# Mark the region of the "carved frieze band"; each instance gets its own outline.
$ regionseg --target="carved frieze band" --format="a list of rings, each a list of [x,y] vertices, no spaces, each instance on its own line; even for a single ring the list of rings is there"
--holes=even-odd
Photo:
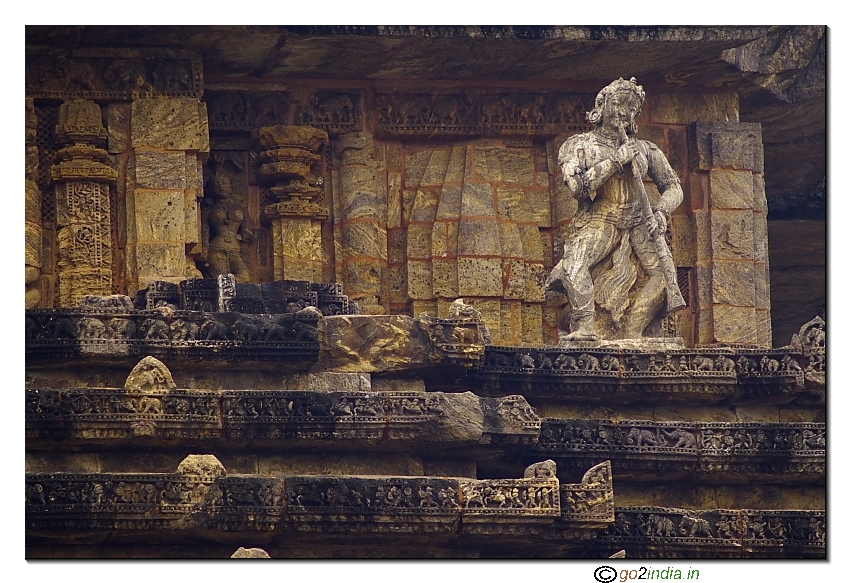
[[[483,433],[488,441],[503,439],[513,442],[535,443],[540,432],[540,420],[525,400],[518,395],[497,399],[480,398],[472,405],[456,394],[405,392],[350,392],[328,393],[305,391],[213,391],[180,389],[149,391],[143,394],[126,389],[107,388],[51,389],[26,389],[26,430],[28,439],[124,439],[147,436],[163,439],[289,439],[408,439],[448,441],[441,423],[461,423],[455,417],[460,406],[483,410]],[[482,434],[471,432],[454,436],[454,440],[479,442]]]
[[[533,447],[540,455],[549,456],[566,466],[580,466],[597,459],[610,459],[618,473],[648,475],[653,474],[666,475],[670,472],[687,472],[736,473],[746,478],[754,473],[773,474],[790,481],[812,481],[822,479],[825,472],[825,423],[696,423],[570,419],[545,419],[542,423],[539,442]]]
[[[691,400],[708,401],[759,399],[775,402],[791,402],[798,394],[819,390],[808,381],[823,365],[815,358],[791,349],[762,350],[754,349],[689,349],[659,353],[610,349],[526,348],[487,346],[484,357],[475,374],[485,393],[520,392],[517,387],[525,387],[541,394],[559,395],[582,394],[599,398],[608,398],[615,393],[632,398],[668,398],[686,394]]]
[[[825,556],[826,519],[824,511],[764,510],[710,510],[704,511],[657,507],[617,507],[615,521],[598,540],[611,548],[626,549],[627,556],[637,558],[648,556],[658,557],[657,550],[663,547],[666,558],[691,558],[704,556],[821,557]]]
[[[488,94],[480,91],[452,94],[377,94],[375,102],[377,133],[386,135],[413,136],[536,135],[557,134],[572,130],[587,130],[591,128],[585,117],[587,103],[592,103],[592,96],[568,94]]]
[[[207,103],[210,129],[215,130],[248,130],[268,126],[287,124],[291,98],[289,93],[285,91],[254,92],[248,91],[207,91],[204,96]]]
[[[306,369],[318,358],[318,315],[313,313],[298,314],[250,315],[231,312],[174,311],[169,309],[145,310],[68,308],[26,310],[26,359],[43,359],[89,357],[138,357],[150,355],[160,358],[198,358],[276,360],[301,361]]]
[[[456,532],[460,518],[483,519],[494,526],[507,521],[517,526],[568,528],[570,522],[583,522],[601,529],[614,521],[613,506],[608,513],[599,512],[600,504],[576,506],[562,513],[561,496],[576,498],[591,487],[611,494],[611,483],[588,482],[588,476],[607,472],[600,465],[590,470],[581,484],[559,484],[557,478],[485,480],[430,477],[351,477],[305,476],[265,477],[250,475],[218,476],[186,474],[26,474],[26,528],[32,533],[43,530],[162,529],[210,528],[225,531],[255,530],[272,531],[285,525],[296,531],[343,532]],[[476,534],[486,533],[486,529],[478,528]]]
[[[141,51],[122,49],[97,49],[97,52],[77,51],[70,55],[50,55],[27,51],[25,67],[26,80],[25,87],[27,97],[66,99],[70,98],[131,100],[139,98],[163,96],[200,98],[203,92],[203,80],[201,60],[198,55],[176,50],[148,49]]]

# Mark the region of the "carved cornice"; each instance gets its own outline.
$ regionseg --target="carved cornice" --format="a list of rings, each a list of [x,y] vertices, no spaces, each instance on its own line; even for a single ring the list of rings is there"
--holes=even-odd
[[[703,480],[708,473],[736,481],[734,474],[746,481],[755,474],[766,474],[781,482],[823,480],[825,469],[826,432],[824,423],[693,423],[628,420],[545,419],[542,424],[539,443],[533,447],[540,455],[552,457],[562,466],[583,466],[596,460],[610,460],[618,475],[663,476],[700,474]]]
[[[520,395],[494,399],[442,393],[397,392],[385,393],[368,392],[258,391],[239,390],[227,391],[180,389],[139,391],[126,388],[91,388],[57,389],[26,389],[26,425],[28,440],[127,440],[131,446],[134,438],[146,438],[136,443],[151,445],[151,439],[193,441],[224,438],[236,442],[247,439],[279,445],[288,441],[338,444],[350,440],[410,441],[413,448],[435,443],[498,444],[529,446],[538,440],[541,420]]]
[[[590,502],[563,513],[560,497],[579,498],[578,492],[599,491],[603,497],[612,495],[609,465],[590,469],[581,484],[559,484],[557,478],[487,480],[429,477],[367,477],[219,475],[181,465],[180,471],[168,474],[26,474],[26,519],[28,536],[49,535],[56,538],[66,532],[114,530],[137,531],[171,531],[191,530],[201,536],[224,532],[281,532],[288,538],[304,533],[385,533],[442,534],[478,537],[501,536],[507,526],[515,538],[530,538],[544,531],[557,532],[562,542],[570,541],[571,530],[601,529],[614,522],[613,510],[599,511],[607,505]],[[597,479],[607,475],[607,482]]]
[[[40,54],[35,50],[28,50],[26,56],[26,77],[25,88],[27,97],[61,99],[81,98],[102,100],[106,99],[127,101],[140,98],[165,96],[200,98],[203,92],[201,59],[196,53],[167,49],[109,49],[75,50],[66,55]]]
[[[541,398],[607,400],[615,396],[623,402],[684,400],[707,403],[757,402],[761,404],[786,404],[801,397],[809,401],[823,401],[823,385],[809,383],[807,378],[817,372],[820,360],[790,347],[776,350],[764,350],[744,348],[711,348],[656,352],[611,349],[527,348],[487,346],[484,357],[477,369],[470,373],[468,380],[475,383],[483,395],[518,393]]]
[[[301,370],[307,370],[318,358],[318,313],[246,315],[232,312],[173,311],[168,309],[144,310],[66,308],[26,310],[26,356],[28,365],[57,359],[94,358],[118,359],[137,358],[148,355],[163,359],[211,359],[221,361],[240,360],[285,362]]]
[[[628,558],[726,558],[749,557],[772,558],[825,558],[826,520],[825,511],[765,510],[692,510],[656,507],[617,507],[615,521],[592,547],[601,556],[610,556],[610,549],[625,550]]]
[[[377,94],[375,101],[377,119],[376,134],[395,136],[426,136],[457,137],[500,135],[555,135],[570,131],[586,131],[592,128],[585,118],[586,103],[592,103],[593,96],[566,94],[495,94],[477,90],[466,93],[450,94]]]

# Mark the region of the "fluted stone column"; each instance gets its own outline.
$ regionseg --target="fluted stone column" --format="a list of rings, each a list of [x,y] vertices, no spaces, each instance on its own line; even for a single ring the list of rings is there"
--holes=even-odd
[[[108,153],[99,146],[105,145],[107,133],[102,124],[100,107],[92,101],[84,100],[65,101],[60,107],[59,122],[56,129],[57,140],[67,145],[57,153],[58,163],[51,168],[51,177],[56,192],[59,290],[59,306],[76,306],[83,295],[109,295],[113,293],[113,259],[110,186],[116,182],[119,173],[108,164]]]
[[[763,175],[763,149],[760,124],[731,122],[696,122],[690,126],[691,188],[696,245],[696,282],[699,302],[696,321],[696,339],[698,343],[738,343],[768,346],[772,344],[767,233],[767,208]]]

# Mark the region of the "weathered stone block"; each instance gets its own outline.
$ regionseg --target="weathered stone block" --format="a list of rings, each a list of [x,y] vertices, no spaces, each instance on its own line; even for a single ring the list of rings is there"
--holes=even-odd
[[[131,108],[130,104],[109,104],[106,108],[107,117],[108,149],[108,153],[121,153],[130,149],[130,130]]]
[[[407,242],[406,246],[407,252],[407,257],[417,259],[424,259],[432,257],[432,231],[435,228],[428,224],[410,224],[407,229]]]
[[[185,246],[181,243],[144,243],[140,242],[135,245],[137,274],[138,278],[162,276],[162,278],[171,277],[183,277],[185,272]]]
[[[377,218],[378,214],[376,197],[379,187],[375,169],[371,167],[359,166],[344,166],[339,170],[340,182],[340,219],[361,218]]]
[[[501,254],[503,257],[518,258],[522,258],[525,256],[524,251],[524,240],[521,238],[519,226],[511,222],[498,222],[500,236],[501,248]]]
[[[307,259],[284,257],[281,263],[282,271],[282,279],[317,282],[321,280],[322,268],[321,263]]]
[[[361,301],[363,295],[370,295],[374,296],[380,293],[380,287],[384,265],[382,261],[375,259],[348,258],[345,262],[343,270],[343,278],[346,294],[353,299]]]
[[[377,392],[426,392],[425,382],[420,378],[386,378],[376,377],[371,380],[372,391]]]
[[[543,339],[543,304],[531,304],[523,303],[522,308],[522,340],[525,345],[538,346],[544,344]]]
[[[758,173],[763,172],[763,153],[761,125],[756,123],[716,122],[698,121],[688,127],[690,163],[691,169],[707,170],[713,167],[748,170]]]
[[[387,238],[386,232],[377,222],[369,221],[353,221],[343,223],[341,240],[343,257],[360,256],[386,260]],[[320,223],[316,220],[315,225],[318,235],[318,243],[314,253],[321,259],[321,238]]]
[[[712,303],[712,271],[711,267],[704,265],[697,265],[695,269],[696,299],[700,308],[708,308]]]
[[[186,175],[185,154],[181,152],[158,152],[143,150],[139,150],[135,152],[134,177],[134,188],[139,189],[164,190],[184,190],[186,186]]]
[[[724,170],[715,170],[710,170],[710,189],[709,204],[712,209],[749,209],[753,207],[754,199],[752,173],[748,171]]]
[[[542,263],[533,263],[525,262],[525,281],[524,300],[532,302],[541,302],[545,301],[545,288],[544,284],[549,272]]]
[[[769,273],[764,263],[756,262],[754,265],[754,279],[755,301],[755,307],[762,309],[770,309],[770,292]]]
[[[194,153],[187,153],[185,159],[185,182],[186,190],[193,193],[196,197],[204,197],[204,183],[202,155]]]
[[[408,297],[407,289],[406,270],[405,266],[401,265],[391,265],[387,267],[385,272],[388,298],[390,302],[397,303],[403,303],[407,301]]]
[[[42,252],[43,234],[42,227],[38,224],[27,221],[24,224],[25,263],[25,265],[40,268],[42,265]]]
[[[25,180],[25,221],[40,224],[42,219],[41,201],[42,197],[38,184],[32,180]]]
[[[411,209],[409,221],[414,222],[434,222],[436,215],[437,207],[439,200],[435,193],[430,190],[419,189],[416,192]]]
[[[431,154],[431,150],[421,150],[409,154],[405,157],[404,188],[416,190],[415,189],[419,187]]]
[[[532,186],[534,183],[535,173],[533,157],[533,151],[529,148],[499,148],[488,152],[488,158],[493,152],[498,161],[501,171],[503,182],[519,184],[525,186]]]
[[[150,242],[157,241],[177,243],[185,243],[186,235],[185,205],[183,192],[174,192],[137,189],[134,194],[135,232],[135,240],[139,242]]]
[[[435,149],[430,152],[430,156],[421,179],[420,186],[441,186],[444,181],[451,151],[447,149]]]
[[[501,302],[498,298],[492,299],[488,299],[478,298],[473,300],[469,300],[464,296],[466,302],[474,306],[481,314],[482,321],[486,323],[490,332],[493,344],[499,344],[501,337]]]
[[[398,228],[402,226],[402,213],[401,176],[401,172],[388,172],[387,179],[388,188],[387,189],[387,229]]]
[[[474,220],[461,220],[458,227],[458,255],[473,256],[501,256],[500,231],[498,224],[495,220]]]
[[[770,309],[756,309],[756,323],[758,332],[757,345],[765,347],[772,347],[772,327]]]
[[[683,91],[669,92],[657,92],[650,92],[648,96],[651,123],[684,125],[696,121],[738,122],[739,117],[739,105],[737,93],[731,92],[716,93]]]
[[[202,235],[201,216],[199,200],[193,191],[187,190],[184,194],[183,198],[184,204],[184,221],[186,237],[185,241],[187,245],[197,245],[201,243],[202,239]]]
[[[764,180],[764,175],[755,173],[756,174],[752,174],[753,180],[753,210],[756,212],[760,212],[767,215],[768,211]]]
[[[430,261],[413,260],[409,260],[406,265],[407,275],[407,288],[409,297],[414,300],[423,299],[421,300],[434,298],[432,267]]]
[[[712,210],[711,215],[711,246],[713,259],[753,259],[754,253],[753,212],[744,210],[734,211]]]
[[[712,322],[714,342],[729,343],[758,344],[758,330],[756,318],[756,311],[754,307],[748,307],[721,305],[713,305],[712,310]]]
[[[25,178],[29,180],[37,180],[37,175],[39,163],[39,155],[37,146],[27,146],[25,153]]]
[[[461,204],[462,190],[460,186],[444,186],[440,191],[438,207],[435,216],[437,220],[450,220],[455,221],[460,217],[461,211]]]
[[[679,215],[675,214],[671,216],[672,248],[673,257],[675,265],[681,267],[688,267],[696,264],[696,249],[695,236],[692,218],[687,215]]]
[[[749,262],[715,261],[712,267],[712,303],[717,304],[727,304],[737,306],[755,306],[755,290],[754,281],[755,273],[753,264]]]
[[[526,275],[525,265],[522,260],[510,259],[504,259],[502,262],[504,289],[503,298],[520,299],[524,298]]]
[[[502,260],[497,258],[481,258],[459,257],[458,262],[458,289],[460,297],[473,296],[501,297],[503,292],[502,275]]]
[[[515,346],[522,344],[522,305],[521,301],[502,300],[501,303],[501,313],[500,317],[501,323],[501,344]]]
[[[484,216],[488,217],[495,216],[495,212],[492,187],[486,183],[467,183],[463,185],[461,200],[461,211],[460,215],[464,217],[480,217]]]
[[[702,262],[710,261],[712,258],[712,247],[711,216],[707,211],[701,210],[693,210],[694,244],[696,260]]]
[[[209,152],[209,134],[206,110],[206,104],[190,98],[162,98],[142,99],[134,100],[132,104],[131,131],[131,141],[134,148],[147,147],[171,150],[191,150],[205,152]]]
[[[559,176],[554,179],[555,190],[552,202],[552,224],[558,226],[568,223],[576,214],[578,207],[578,202],[572,195],[564,184],[562,177]]]
[[[281,221],[280,234],[280,240],[275,242],[275,248],[279,251],[280,255],[288,259],[300,259],[314,261],[322,261],[321,244],[321,222],[309,219],[289,219]],[[350,251],[348,247],[344,247],[343,255]]]
[[[397,142],[391,142],[386,144],[386,163],[388,170],[401,170],[403,158],[402,153],[402,145]]]
[[[467,150],[467,146],[463,145],[455,145],[452,149],[444,181],[444,184],[458,184],[462,182],[466,164]]]
[[[457,271],[457,261],[454,259],[448,259],[444,260],[435,258],[432,264],[434,276],[434,295],[446,298],[454,298],[458,297]]]
[[[753,224],[754,260],[760,262],[768,262],[768,230],[766,216],[761,213],[753,213]]]
[[[411,312],[415,318],[423,314],[434,315],[437,311],[437,301],[433,299],[427,300],[418,300],[414,299],[410,302]]]
[[[700,306],[699,310],[697,313],[696,324],[697,328],[695,338],[697,344],[710,344],[714,342],[713,319],[714,317],[711,309]]]

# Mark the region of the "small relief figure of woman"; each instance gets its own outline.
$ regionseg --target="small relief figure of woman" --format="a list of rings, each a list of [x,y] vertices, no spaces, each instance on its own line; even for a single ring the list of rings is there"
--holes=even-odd
[[[209,210],[208,221],[210,232],[210,241],[206,261],[211,276],[215,277],[222,274],[233,273],[239,283],[249,282],[251,278],[250,270],[242,257],[241,242],[249,243],[253,238],[253,234],[244,223],[244,214],[239,208],[231,208],[222,204],[217,204]]]

